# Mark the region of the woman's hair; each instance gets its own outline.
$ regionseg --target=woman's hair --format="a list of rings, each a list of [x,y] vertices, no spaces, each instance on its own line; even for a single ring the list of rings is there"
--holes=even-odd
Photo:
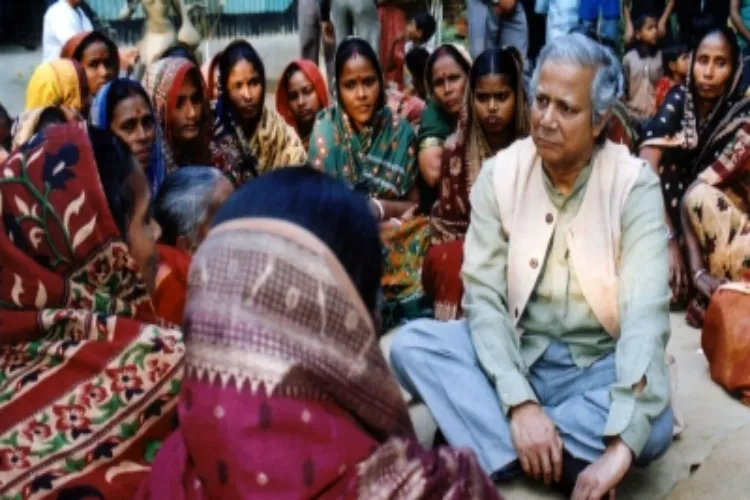
[[[68,120],[65,114],[61,108],[54,106],[46,107],[38,118],[37,123],[33,130],[34,134],[41,132],[47,128],[54,125],[65,124]]]
[[[527,100],[525,94],[523,78],[523,60],[518,50],[513,47],[507,47],[502,49],[489,49],[480,54],[473,64],[470,74],[469,81],[471,90],[475,91],[480,78],[491,75],[504,76],[515,93],[515,112],[517,135],[527,133],[529,128],[529,122]]]
[[[434,88],[432,75],[434,67],[438,60],[444,56],[449,56],[458,64],[467,76],[468,76],[471,70],[471,64],[461,52],[457,48],[449,44],[440,46],[436,51],[432,53],[427,62],[425,69],[425,78],[429,92],[432,93]]]
[[[675,63],[682,55],[690,53],[687,44],[678,41],[670,44],[662,50],[662,60],[663,70],[666,76],[673,77],[673,73],[668,64]]]
[[[195,239],[198,228],[205,219],[211,194],[217,182],[224,176],[218,169],[212,167],[198,166],[189,166],[181,168],[167,176],[160,187],[154,206],[154,215],[162,230],[162,242],[168,245],[175,245],[179,236],[185,236]]]
[[[6,125],[7,134],[8,134],[4,141],[0,142],[0,146],[10,152],[12,141],[12,135],[11,131],[12,129],[13,121],[8,112],[6,108],[0,103],[0,120],[4,120]]]
[[[436,31],[437,25],[435,18],[428,12],[418,12],[412,19],[417,29],[421,31],[423,36],[421,42],[425,43],[430,40]]]
[[[378,225],[368,206],[367,198],[350,189],[343,183],[307,166],[278,169],[249,183],[233,194],[218,212],[212,223],[213,227],[230,220],[251,217],[280,219],[305,228],[325,243],[341,263],[351,278],[368,310],[375,312],[382,271],[382,256]]]
[[[113,81],[110,86],[105,107],[105,124],[110,125],[113,118],[115,107],[122,101],[128,98],[136,96],[141,96],[151,108],[153,113],[153,106],[144,88],[137,81],[123,78],[118,78]]]
[[[134,159],[125,144],[110,131],[93,127],[88,127],[88,134],[92,147],[96,164],[103,190],[109,206],[110,212],[123,238],[127,241],[127,228],[133,214],[135,199],[135,194],[128,180],[129,177],[137,167]]]
[[[423,47],[413,47],[405,56],[405,64],[414,82],[419,82],[423,84],[425,80],[425,68],[430,55],[428,51]]]
[[[283,74],[281,84],[288,90],[289,81],[296,72],[301,71],[300,66],[296,63],[292,61],[286,69]]]
[[[266,90],[266,81],[265,68],[262,59],[250,43],[244,40],[235,40],[226,47],[219,57],[218,65],[219,69],[219,82],[220,90],[223,94],[227,92],[228,79],[232,69],[239,61],[243,60],[250,63],[258,74],[261,81],[263,95]]]
[[[119,55],[118,48],[114,41],[104,34],[98,31],[94,31],[88,34],[72,54],[72,58],[78,61],[82,61],[83,55],[86,49],[94,43],[101,42],[105,44],[110,52],[110,61],[115,61],[119,60]],[[115,72],[119,70],[119,68],[115,68]]]
[[[373,67],[378,77],[380,88],[380,94],[377,109],[381,109],[385,104],[385,86],[384,79],[377,55],[369,43],[360,38],[354,37],[347,37],[339,46],[336,52],[335,59],[335,70],[336,94],[340,95],[338,88],[345,64],[355,55],[361,56],[368,60]]]
[[[178,42],[176,45],[173,45],[166,49],[159,57],[159,59],[164,59],[170,57],[185,59],[191,62],[197,66],[201,66],[200,65],[193,50],[188,46]]]

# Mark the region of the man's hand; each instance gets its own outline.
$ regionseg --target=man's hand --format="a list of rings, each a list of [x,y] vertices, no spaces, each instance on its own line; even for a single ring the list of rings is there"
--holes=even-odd
[[[607,494],[610,499],[614,499],[615,489],[632,465],[633,455],[630,449],[621,439],[617,438],[609,444],[603,455],[595,462],[586,468],[579,476],[571,500],[599,500]]]
[[[513,408],[511,412],[510,424],[511,436],[522,467],[525,473],[537,480],[543,480],[547,485],[561,481],[562,471],[562,457],[563,443],[552,420],[548,417],[537,403],[527,402]]]
[[[335,46],[336,43],[334,26],[332,22],[327,21],[321,23],[321,27],[322,37],[323,43],[328,46]]]

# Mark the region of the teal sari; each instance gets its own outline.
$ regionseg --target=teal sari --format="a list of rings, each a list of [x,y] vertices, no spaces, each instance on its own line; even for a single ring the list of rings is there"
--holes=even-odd
[[[414,186],[418,175],[416,156],[417,138],[408,122],[385,106],[375,115],[371,126],[359,132],[355,131],[348,117],[338,103],[319,113],[309,143],[308,160],[312,166],[342,181],[367,196],[387,200],[404,200]],[[384,273],[382,281],[384,300],[381,309],[384,329],[389,329],[407,320],[429,315],[421,283],[421,271],[423,258],[429,245],[429,220],[425,217],[416,217],[402,223],[398,228],[380,231],[384,247]]]

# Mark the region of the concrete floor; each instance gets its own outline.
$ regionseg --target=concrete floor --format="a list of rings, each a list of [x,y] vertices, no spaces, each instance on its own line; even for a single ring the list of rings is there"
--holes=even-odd
[[[700,332],[686,325],[683,314],[672,314],[672,335],[667,351],[676,357],[678,390],[677,403],[687,425],[684,431],[674,442],[667,454],[647,468],[633,470],[616,491],[618,499],[646,500],[666,498],[671,500],[714,499],[750,499],[750,477],[747,473],[750,455],[750,409],[732,398],[709,378],[707,361],[700,347]],[[563,497],[526,479],[519,479],[500,486],[499,490],[506,500],[559,499]],[[434,421],[424,404],[410,405],[410,412],[420,441],[426,446],[430,445],[436,429]],[[393,333],[383,339],[382,346],[387,356]]]

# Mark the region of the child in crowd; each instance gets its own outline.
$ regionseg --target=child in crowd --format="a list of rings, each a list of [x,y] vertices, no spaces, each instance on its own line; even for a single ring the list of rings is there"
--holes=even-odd
[[[623,68],[627,90],[626,95],[626,104],[634,120],[643,123],[656,113],[656,83],[662,75],[662,63],[661,54],[657,47],[658,39],[657,18],[652,14],[645,14],[636,19],[634,25],[636,41],[630,51],[628,51],[623,60]]]
[[[690,51],[686,44],[681,42],[674,42],[662,51],[662,62],[664,74],[657,83],[656,88],[656,109],[661,107],[669,90],[676,85],[680,85],[685,84],[689,67]]]
[[[396,87],[401,88],[407,84],[403,70],[405,63],[405,57],[413,48],[422,47],[429,51],[428,43],[433,36],[437,28],[436,21],[432,15],[427,12],[419,12],[407,23],[405,35],[395,40],[391,49],[385,71],[386,77],[389,82],[394,82]],[[407,40],[404,45],[404,38]]]

